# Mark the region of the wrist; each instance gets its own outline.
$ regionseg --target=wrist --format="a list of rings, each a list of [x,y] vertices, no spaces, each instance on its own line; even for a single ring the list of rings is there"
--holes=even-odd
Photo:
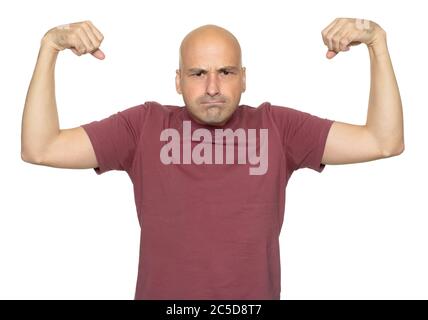
[[[377,56],[383,55],[388,53],[386,34],[386,32],[382,29],[381,29],[377,31],[372,41],[369,43],[367,45],[369,52],[372,53]]]
[[[48,44],[44,42],[42,42],[40,47],[39,49],[37,61],[42,64],[55,65],[58,55],[59,51],[54,48]]]
[[[45,52],[49,52],[52,54],[58,54],[61,50],[50,40],[49,35],[47,32],[42,38],[40,42],[40,50]]]
[[[379,25],[375,24],[375,26],[372,32],[373,32],[373,35],[371,41],[367,43],[367,46],[370,47],[378,47],[385,46],[386,44],[386,33]]]

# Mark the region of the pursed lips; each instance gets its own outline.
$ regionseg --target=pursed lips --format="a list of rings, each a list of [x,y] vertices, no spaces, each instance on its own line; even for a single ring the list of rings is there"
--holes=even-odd
[[[225,102],[223,101],[213,101],[209,102],[203,102],[200,104],[222,104]]]

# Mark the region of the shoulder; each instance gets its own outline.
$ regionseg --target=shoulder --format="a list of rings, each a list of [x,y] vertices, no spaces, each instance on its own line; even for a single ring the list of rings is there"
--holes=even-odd
[[[302,112],[297,109],[288,106],[282,105],[272,104],[268,102],[266,104],[266,110],[271,113],[275,115],[288,115],[297,113]]]
[[[167,118],[176,113],[179,112],[180,108],[179,106],[171,105],[163,105],[158,102],[154,101],[145,101],[144,103],[133,106],[118,112],[120,114],[129,118],[138,118],[144,121],[144,119],[149,118],[163,118],[167,117]]]
[[[297,109],[289,106],[285,106],[267,103],[266,108],[267,112],[271,115],[272,119],[281,127],[290,125],[294,123],[300,123],[306,120],[311,120],[317,117],[309,112]]]
[[[250,107],[243,104],[243,113],[251,116],[263,118],[268,120],[276,125],[282,126],[286,120],[288,118],[298,111],[298,110],[289,107],[273,104],[268,101],[262,103],[257,107]]]
[[[290,107],[277,105],[267,101],[260,103],[258,107],[253,107],[246,105],[241,105],[243,112],[251,114],[263,113],[278,114],[278,115],[282,114],[282,115],[291,113],[295,112],[299,112],[298,110]]]
[[[264,102],[255,107],[243,104],[239,106],[240,112],[240,116],[244,118],[262,118],[266,117],[267,114],[271,112],[270,110],[271,106],[270,102]]]
[[[270,102],[264,102],[260,104],[258,105],[260,106],[255,107],[244,104],[242,104],[241,103],[240,108],[243,113],[253,114],[262,112],[267,110],[271,106]]]
[[[143,103],[145,104],[139,105],[144,108],[149,112],[158,115],[170,115],[176,113],[177,111],[178,113],[181,108],[180,106],[164,104],[162,104],[156,101],[147,101]]]

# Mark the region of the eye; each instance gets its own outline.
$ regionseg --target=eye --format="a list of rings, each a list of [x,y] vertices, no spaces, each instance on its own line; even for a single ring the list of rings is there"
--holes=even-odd
[[[230,74],[231,72],[227,70],[222,70],[223,74],[226,75]]]
[[[203,72],[201,71],[202,72],[193,73],[192,76],[197,76],[197,77],[201,76]]]

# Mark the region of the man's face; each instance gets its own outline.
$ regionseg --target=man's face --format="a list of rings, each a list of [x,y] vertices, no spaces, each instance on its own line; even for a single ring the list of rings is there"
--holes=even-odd
[[[184,40],[181,48],[180,67],[176,72],[176,88],[178,93],[182,95],[187,109],[194,120],[199,123],[217,126],[224,125],[239,105],[241,95],[245,90],[245,68],[241,67],[241,54],[239,44],[231,37],[221,31],[209,29],[189,36]]]

